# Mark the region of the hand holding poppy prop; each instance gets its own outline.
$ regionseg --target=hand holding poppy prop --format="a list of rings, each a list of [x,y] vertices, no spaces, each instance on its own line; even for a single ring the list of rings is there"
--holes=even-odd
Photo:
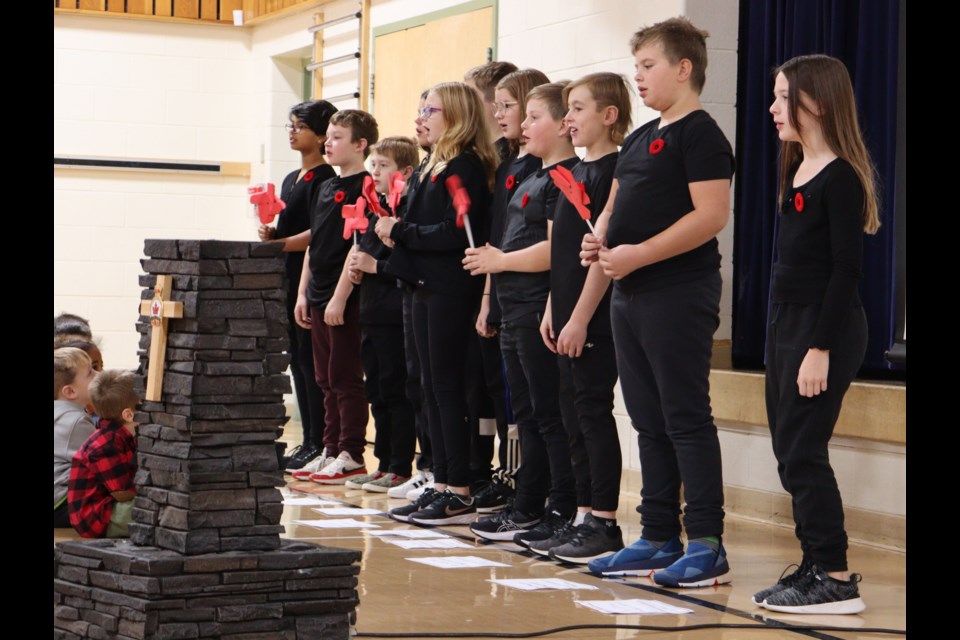
[[[253,204],[257,215],[262,224],[266,225],[271,223],[279,212],[285,209],[286,205],[275,193],[275,185],[272,183],[259,183],[248,188],[248,193],[250,196],[250,203]]]
[[[591,232],[595,234],[595,230],[591,221],[591,213],[589,209],[586,205],[590,203],[590,199],[584,187],[583,183],[576,181],[571,171],[562,165],[548,171],[554,183],[560,190],[568,200],[576,209],[581,218],[586,222]]]

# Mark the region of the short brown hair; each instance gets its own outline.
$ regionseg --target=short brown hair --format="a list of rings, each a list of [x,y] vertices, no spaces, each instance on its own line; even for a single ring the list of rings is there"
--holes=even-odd
[[[611,140],[617,145],[621,145],[632,123],[630,94],[628,88],[627,82],[623,76],[610,72],[597,72],[582,77],[566,85],[563,90],[563,103],[568,106],[570,92],[577,87],[586,87],[597,104],[599,110],[612,106],[618,109],[618,117],[610,129]]]
[[[543,84],[549,83],[549,78],[542,72],[536,69],[529,68],[515,71],[507,75],[498,82],[496,89],[506,91],[517,100],[520,111],[520,117],[521,123],[526,117],[526,98],[528,93],[533,87]],[[509,140],[509,154],[516,154],[519,149],[519,142],[515,140]]]
[[[371,149],[371,153],[376,153],[389,158],[397,164],[397,168],[401,170],[407,167],[416,167],[419,162],[419,157],[418,146],[412,138],[401,136],[390,136],[376,143]]]
[[[501,79],[510,73],[518,70],[517,66],[509,62],[503,61],[493,61],[472,68],[464,74],[464,81],[472,80],[478,89],[483,95],[486,101],[491,102],[494,100],[494,92],[497,85]]]
[[[91,366],[91,360],[88,354],[81,349],[73,347],[63,347],[54,350],[54,400],[59,398],[64,387],[73,383],[82,366]]]
[[[641,29],[632,35],[630,40],[631,52],[635,54],[640,48],[658,42],[672,65],[684,59],[691,61],[692,69],[690,78],[691,86],[699,95],[705,84],[705,74],[707,63],[706,39],[710,34],[706,31],[695,27],[688,18],[682,16],[669,19]]]
[[[330,118],[329,124],[351,129],[351,142],[357,142],[361,139],[365,139],[368,143],[364,150],[364,157],[368,156],[372,147],[379,139],[378,125],[374,117],[370,113],[360,110],[349,109],[335,112]]]
[[[109,369],[99,374],[95,380],[90,383],[89,391],[91,400],[97,414],[102,417],[113,420],[120,420],[124,409],[135,409],[140,402],[140,395],[135,391],[136,375],[129,370]]]
[[[567,113],[567,109],[563,97],[564,90],[570,81],[558,81],[539,85],[533,88],[527,93],[526,102],[535,99],[542,101],[547,107],[553,119],[557,121],[562,121]]]

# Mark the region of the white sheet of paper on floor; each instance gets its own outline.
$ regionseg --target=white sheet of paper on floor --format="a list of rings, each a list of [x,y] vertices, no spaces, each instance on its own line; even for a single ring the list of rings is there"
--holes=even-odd
[[[444,569],[487,567],[506,567],[511,565],[474,556],[448,556],[442,557],[406,558],[406,560],[417,562]]]
[[[546,579],[494,579],[488,581],[508,587],[529,591],[550,589],[557,590],[598,590],[596,586],[555,578],[548,578]]]
[[[300,497],[291,496],[283,498],[283,504],[287,505],[302,506],[339,506],[343,504],[335,501],[320,499],[312,496]]]
[[[324,529],[343,528],[379,528],[380,525],[378,525],[353,519],[348,518],[344,519],[332,519],[310,520],[295,520],[294,523]]]
[[[592,601],[576,601],[577,603],[593,609],[602,613],[611,614],[683,614],[694,613],[691,609],[678,607],[654,600],[634,599],[626,599],[624,600]]]
[[[313,508],[312,510],[323,515],[332,516],[349,516],[372,515],[382,515],[383,511],[368,508],[346,507],[338,507]]]
[[[371,531],[369,533],[376,536],[397,536],[410,539],[426,539],[447,538],[447,535],[434,530],[424,529],[383,529],[385,530]]]
[[[446,549],[459,548],[472,549],[473,547],[458,540],[452,538],[419,540],[399,539],[387,537],[382,539],[386,542],[400,547],[404,549]]]

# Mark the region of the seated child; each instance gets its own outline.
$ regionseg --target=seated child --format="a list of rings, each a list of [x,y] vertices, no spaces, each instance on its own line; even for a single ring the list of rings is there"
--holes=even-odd
[[[97,413],[101,418],[99,427],[87,440],[72,459],[68,495],[70,522],[81,536],[90,538],[109,537],[127,537],[136,490],[134,484],[136,469],[135,409],[140,399],[134,388],[135,374],[129,371],[107,369],[90,384],[89,394]]]
[[[70,527],[67,505],[67,493],[71,462],[74,455],[95,430],[94,424],[84,408],[89,401],[89,385],[96,376],[89,357],[81,348],[67,348],[54,349],[54,527]]]

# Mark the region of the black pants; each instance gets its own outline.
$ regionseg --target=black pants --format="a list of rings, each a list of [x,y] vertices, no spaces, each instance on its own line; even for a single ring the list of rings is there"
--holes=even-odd
[[[577,505],[599,511],[617,511],[622,463],[616,422],[613,414],[614,392],[617,376],[614,345],[611,336],[589,336],[580,357],[557,356],[559,368],[559,397],[564,426],[568,434],[572,467],[576,482]]]
[[[365,392],[375,424],[374,455],[378,458],[380,471],[394,473],[403,477],[410,477],[415,447],[415,431],[413,407],[406,395],[406,367],[402,325],[362,325],[361,355],[365,377]]]
[[[417,351],[413,323],[412,303],[413,305],[413,289],[404,285],[403,292],[403,330],[404,350],[407,374],[405,383],[406,395],[411,403],[414,412],[416,437],[419,444],[420,453],[416,461],[417,469],[429,469],[433,467],[432,450],[430,442],[427,412],[423,400],[423,392],[420,362]]]
[[[470,452],[470,432],[467,422],[467,410],[465,380],[468,343],[472,330],[472,306],[468,298],[448,296],[419,289],[413,295],[413,324],[429,423],[430,438],[433,451],[435,482],[460,487],[470,486],[469,456]]]
[[[296,324],[293,311],[296,301],[297,293],[295,288],[288,292],[287,300],[289,345],[288,352],[291,358],[290,367],[300,415],[303,432],[303,444],[309,443],[322,448],[325,422],[325,412],[323,392],[316,382],[311,337],[311,331]]]
[[[667,540],[680,534],[680,488],[682,482],[686,504],[682,522],[689,539],[723,534],[723,490],[720,446],[710,406],[709,377],[713,335],[719,325],[720,274],[712,273],[698,280],[640,293],[624,293],[615,287],[612,298],[611,317],[621,387],[627,410],[638,436],[642,481],[640,512],[644,539]]]
[[[489,481],[491,476],[491,465],[494,449],[494,434],[481,435],[482,422],[494,421],[497,434],[501,437],[497,456],[502,467],[506,467],[507,445],[507,423],[505,389],[498,337],[484,338],[473,332],[468,354],[467,381],[467,396],[469,419],[471,430],[471,458],[470,462],[472,481],[478,483]]]
[[[72,527],[69,518],[68,501],[63,501],[60,506],[54,509],[54,528],[68,528]]]
[[[772,306],[766,344],[766,403],[773,448],[782,485],[791,494],[796,531],[805,558],[813,561],[826,571],[847,571],[847,540],[841,496],[829,461],[828,444],[838,418],[843,398],[863,360],[867,341],[867,326],[863,308],[858,305],[851,308],[841,333],[829,355],[827,390],[811,398],[801,397],[798,392],[797,379],[800,365],[807,352],[820,313],[820,305],[780,303]]]
[[[503,323],[500,331],[501,351],[505,364],[513,412],[519,428],[521,451],[521,465],[517,472],[514,508],[527,514],[536,515],[543,513],[545,500],[549,497],[548,509],[554,509],[565,515],[572,515],[576,507],[576,493],[568,440],[561,417],[559,393],[559,372],[556,357],[544,344],[539,332],[539,314],[533,313],[514,321]]]

